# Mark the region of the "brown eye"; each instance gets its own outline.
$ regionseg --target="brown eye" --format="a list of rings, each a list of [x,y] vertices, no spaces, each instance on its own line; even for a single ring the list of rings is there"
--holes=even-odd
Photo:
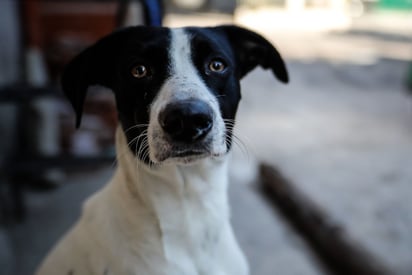
[[[138,78],[143,78],[147,76],[148,74],[148,69],[143,65],[136,65],[131,69],[131,73],[133,77]]]
[[[222,60],[216,59],[214,60],[212,60],[209,64],[209,69],[210,71],[219,73],[224,71],[226,69],[226,65],[225,64]]]

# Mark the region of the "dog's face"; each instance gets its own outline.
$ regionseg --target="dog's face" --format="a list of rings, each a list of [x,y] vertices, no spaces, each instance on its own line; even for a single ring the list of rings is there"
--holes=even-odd
[[[135,156],[146,163],[161,163],[166,162],[189,163],[201,158],[225,155],[231,147],[234,120],[240,98],[240,79],[258,65],[266,69],[271,69],[277,78],[283,82],[288,82],[288,75],[282,58],[273,46],[265,39],[253,32],[234,26],[221,26],[212,28],[188,28],[176,29],[145,27],[130,27],[114,33],[104,38],[80,54],[67,66],[62,78],[62,85],[77,114],[77,127],[80,123],[83,104],[88,87],[95,85],[102,85],[114,91],[120,123],[127,138],[128,144]]]

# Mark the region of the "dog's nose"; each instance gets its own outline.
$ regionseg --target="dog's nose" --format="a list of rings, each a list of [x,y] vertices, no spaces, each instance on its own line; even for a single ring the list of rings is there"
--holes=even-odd
[[[198,141],[204,138],[210,131],[213,125],[213,112],[209,105],[204,102],[197,100],[186,100],[168,104],[165,108],[159,115],[159,122],[164,131],[175,141],[188,143]]]

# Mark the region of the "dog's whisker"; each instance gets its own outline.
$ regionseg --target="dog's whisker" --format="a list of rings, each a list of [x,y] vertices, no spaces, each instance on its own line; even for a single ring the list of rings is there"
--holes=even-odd
[[[137,153],[136,154],[138,158],[138,159],[143,160],[147,156],[144,156],[148,150],[149,149],[148,145],[148,141],[147,136],[142,140],[141,145]]]
[[[112,165],[114,168],[118,161],[118,159],[123,157],[128,153],[128,149],[129,151],[131,146],[132,148],[133,143],[137,144],[134,147],[134,152],[136,156],[138,155],[137,153],[139,149],[138,145],[141,138],[146,138],[147,140],[147,135],[148,131],[146,130],[144,130],[141,134],[135,137],[128,142],[126,147],[121,151],[117,153],[117,157],[116,160],[114,160]]]
[[[143,139],[141,143],[141,148],[139,149],[138,156],[143,157],[140,159],[143,159],[145,153],[149,151],[149,144],[147,134]]]
[[[145,130],[140,134],[131,140],[128,144],[128,146],[132,145],[132,143],[138,143],[140,139],[141,138],[145,136],[147,136],[148,132],[147,128],[146,130]]]
[[[236,136],[234,136],[234,142],[239,148],[241,152],[245,155],[248,160],[250,159],[250,151],[249,151],[247,146],[246,145],[243,141],[244,140],[242,140]]]
[[[232,134],[230,137],[227,133],[226,138],[226,139],[229,145],[229,146],[236,145],[239,149],[242,154],[249,160],[250,158],[250,152],[248,149],[248,147],[243,140],[233,133]]]
[[[146,134],[143,138],[143,139],[140,144],[140,146],[136,152],[136,156],[139,162],[139,166],[143,161],[144,163],[146,157],[146,151],[149,151],[148,140],[148,138]]]
[[[224,119],[224,121],[226,125],[227,130],[228,130],[226,134],[226,139],[229,145],[230,146],[235,145],[239,148],[243,155],[245,155],[249,160],[250,158],[250,153],[248,149],[248,146],[246,146],[245,142],[234,133],[235,121],[234,119]]]
[[[227,124],[234,125],[235,123],[236,122],[232,119],[223,119],[223,121]]]
[[[132,139],[128,144],[128,146],[130,146],[134,143],[137,145],[135,146],[137,149],[137,146],[141,138],[143,138],[144,139],[146,135],[147,137],[147,130],[144,131],[139,135]]]
[[[149,157],[149,147],[147,146],[146,145],[142,151],[141,158],[143,160],[144,160]],[[149,159],[148,164],[151,169],[152,167],[153,162]]]
[[[235,126],[235,121],[231,120],[224,120],[224,122],[227,128],[229,128],[230,130],[234,130],[233,129]]]
[[[124,131],[125,134],[130,131],[137,128],[144,128],[150,126],[147,124],[138,124],[131,126],[125,130]]]

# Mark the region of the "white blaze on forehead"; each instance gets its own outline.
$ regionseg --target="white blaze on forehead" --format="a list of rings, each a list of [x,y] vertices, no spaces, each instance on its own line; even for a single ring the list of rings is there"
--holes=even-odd
[[[169,51],[169,55],[170,65],[169,63],[170,77],[165,82],[161,90],[158,95],[158,101],[165,103],[170,103],[171,101],[189,99],[196,99],[203,100],[206,102],[213,102],[218,105],[216,98],[207,86],[193,62],[192,56],[192,52],[190,35],[180,28],[178,29],[171,29],[171,43]]]
[[[165,90],[164,92],[169,94],[169,100],[176,100],[188,98],[203,100],[207,102],[213,102],[217,105],[217,100],[204,81],[201,77],[200,73],[193,63],[192,54],[192,48],[190,36],[183,28],[171,29],[171,44],[169,53],[170,63],[170,71],[171,77],[166,82],[164,86]]]
[[[186,32],[182,29],[173,29],[171,33],[172,33],[172,42],[170,51],[170,55],[172,75],[178,72],[182,73],[183,72],[188,74],[193,73],[195,69],[192,62],[191,53],[191,48],[190,39]]]

